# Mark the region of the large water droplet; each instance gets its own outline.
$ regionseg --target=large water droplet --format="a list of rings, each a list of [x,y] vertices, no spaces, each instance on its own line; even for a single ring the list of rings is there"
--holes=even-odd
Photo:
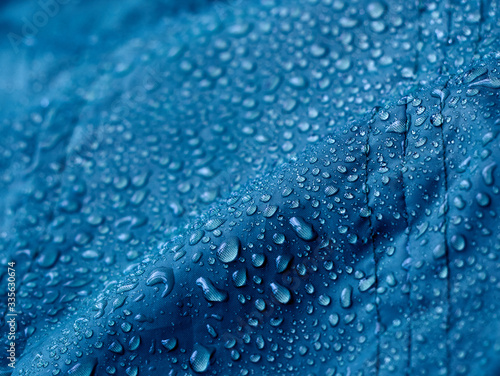
[[[264,254],[260,253],[256,253],[252,255],[252,265],[257,268],[258,268],[262,267],[265,263],[266,261],[266,257]]]
[[[266,218],[270,218],[271,217],[275,214],[278,209],[278,206],[274,205],[270,205],[266,207],[263,212],[263,216]]]
[[[438,259],[445,256],[446,252],[446,248],[443,244],[439,244],[435,246],[433,250],[433,254],[434,258]]]
[[[201,287],[204,295],[207,301],[212,302],[221,302],[227,300],[228,296],[227,291],[217,289],[212,282],[208,278],[200,277],[196,280],[196,284]]]
[[[247,273],[245,267],[234,272],[232,276],[233,280],[234,283],[236,287],[241,287],[245,285],[247,280]]]
[[[178,342],[177,338],[173,337],[165,340],[162,340],[161,343],[165,349],[169,352],[173,350],[177,347]]]
[[[476,194],[476,202],[477,202],[479,206],[484,207],[488,206],[490,204],[491,200],[488,194],[480,192]]]
[[[275,244],[280,245],[284,243],[286,239],[284,234],[279,233],[275,233],[273,236],[273,240]]]
[[[376,282],[376,278],[375,275],[372,275],[359,281],[359,290],[362,292],[364,292],[371,288],[375,283]]]
[[[118,354],[123,354],[124,350],[122,344],[118,341],[116,340],[112,342],[108,348],[111,352]]]
[[[322,306],[328,306],[330,304],[331,300],[331,299],[328,295],[324,294],[321,294],[318,299],[318,303]]]
[[[73,376],[91,376],[95,375],[95,370],[97,363],[97,359],[94,358],[80,363],[75,364],[72,368],[68,370],[67,374]]]
[[[277,272],[280,273],[284,272],[288,267],[292,258],[292,256],[288,255],[278,255],[276,259],[276,264]]]
[[[285,287],[277,283],[272,282],[270,285],[274,296],[280,303],[285,304],[289,303],[291,299],[291,294],[289,290]]]
[[[205,234],[203,230],[196,230],[190,235],[189,242],[190,245],[195,245],[203,238],[204,234]]]
[[[340,300],[341,305],[343,308],[347,308],[351,307],[352,303],[352,290],[353,290],[351,286],[348,286],[344,288],[341,293]]]
[[[481,173],[485,184],[489,186],[494,184],[494,171],[496,168],[496,163],[492,163],[485,167],[484,167]]]
[[[317,58],[321,58],[327,55],[328,53],[328,47],[325,46],[320,44],[313,44],[310,48],[310,52],[313,57]]]
[[[368,4],[367,9],[369,16],[373,19],[377,19],[383,16],[386,10],[386,5],[378,1],[375,1]]]
[[[336,313],[332,313],[328,318],[329,324],[333,327],[337,326],[340,320],[340,318],[338,314]]]
[[[141,337],[138,335],[136,335],[131,338],[129,342],[129,350],[133,351],[137,349],[139,346],[141,341]]]
[[[230,237],[224,242],[220,245],[217,251],[217,256],[221,262],[229,263],[235,260],[238,256],[239,251],[241,246],[240,241],[238,237]]]
[[[465,239],[462,235],[458,234],[451,236],[450,242],[454,249],[459,252],[464,250],[465,248],[466,243]]]
[[[173,269],[169,267],[160,267],[152,271],[146,282],[147,286],[152,286],[159,283],[162,283],[166,286],[162,294],[162,297],[166,297],[172,290],[174,286],[175,282],[174,276]]]
[[[214,352],[214,351],[207,348],[199,344],[194,344],[194,350],[190,357],[190,363],[193,370],[198,373],[206,372],[210,364],[210,360]]]
[[[313,227],[302,218],[300,217],[292,217],[289,221],[293,229],[299,238],[304,239],[302,240],[310,241],[314,240],[317,236],[316,232],[315,232]]]

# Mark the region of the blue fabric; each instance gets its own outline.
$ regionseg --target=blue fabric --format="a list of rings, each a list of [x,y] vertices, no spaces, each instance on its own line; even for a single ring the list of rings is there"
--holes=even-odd
[[[0,251],[2,351],[0,375],[344,375],[496,375],[500,373],[499,262],[500,241],[499,198],[500,62],[498,1],[429,2],[312,0],[208,1],[97,1],[44,0],[1,3],[1,128],[0,146]],[[8,262],[14,261],[16,278],[16,367],[8,359]]]

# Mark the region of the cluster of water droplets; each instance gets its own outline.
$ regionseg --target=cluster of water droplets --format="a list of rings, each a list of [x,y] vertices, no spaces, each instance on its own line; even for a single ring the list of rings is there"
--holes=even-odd
[[[474,341],[477,350],[467,346],[467,333],[474,333],[487,323],[473,314],[486,305],[493,316],[496,302],[485,302],[497,290],[497,188],[498,67],[481,65],[451,80],[386,104],[424,77],[430,81],[444,68],[459,71],[465,67],[464,52],[493,49],[494,40],[483,38],[475,16],[444,21],[452,12],[436,2],[423,9],[412,3],[323,1],[267,2],[215,11],[197,19],[191,31],[176,25],[171,41],[156,29],[130,41],[97,67],[101,77],[91,88],[74,88],[98,114],[86,113],[77,121],[70,106],[44,106],[21,122],[8,123],[16,133],[6,136],[0,150],[7,166],[1,184],[23,187],[25,194],[8,193],[9,208],[2,229],[15,229],[15,234],[2,236],[1,251],[12,249],[22,280],[19,289],[21,351],[28,347],[16,374],[141,375],[194,373],[231,374],[348,374],[382,368],[396,373],[408,364],[429,374],[432,362],[461,374],[467,374],[466,357],[481,358],[487,347],[497,347],[490,338]],[[101,111],[93,98],[104,85],[125,94]],[[460,355],[450,364],[441,352],[429,355],[424,349],[435,334],[441,348]],[[472,296],[477,298],[470,309],[455,308]],[[490,8],[483,32],[495,21],[494,9]],[[414,309],[419,303],[432,305],[434,311]],[[379,105],[369,121],[360,116]],[[39,141],[35,136],[41,126],[46,130]],[[125,56],[137,56],[137,61],[126,63]],[[403,342],[413,330],[413,342]]]

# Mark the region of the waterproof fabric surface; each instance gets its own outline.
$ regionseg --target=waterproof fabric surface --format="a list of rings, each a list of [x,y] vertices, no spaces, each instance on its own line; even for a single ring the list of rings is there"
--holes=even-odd
[[[2,38],[0,172],[0,238],[1,286],[7,286],[7,261],[16,261],[17,359],[13,369],[7,359],[7,288],[1,287],[2,334],[1,375],[361,375],[500,375],[500,227],[499,212],[500,50],[498,1],[348,1],[334,0],[186,1],[61,1],[6,2],[1,5]]]

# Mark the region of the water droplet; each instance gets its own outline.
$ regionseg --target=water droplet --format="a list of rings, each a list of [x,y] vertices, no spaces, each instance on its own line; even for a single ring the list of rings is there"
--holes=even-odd
[[[95,375],[95,369],[97,365],[97,359],[93,358],[86,361],[77,363],[70,369],[68,370],[67,374],[73,376],[91,376]]]
[[[57,260],[59,253],[57,249],[51,248],[47,248],[43,250],[43,252],[38,256],[37,261],[38,265],[43,268],[49,268],[53,266]]]
[[[255,302],[255,304],[256,308],[260,311],[264,311],[266,306],[266,304],[264,300],[262,299],[257,299]]]
[[[131,331],[132,329],[132,325],[128,322],[123,322],[121,325],[122,331],[125,333],[127,333]]]
[[[257,268],[258,268],[263,266],[266,260],[266,258],[264,254],[260,253],[256,253],[252,255],[252,265]]]
[[[230,26],[228,29],[229,34],[236,37],[243,37],[247,35],[251,30],[252,28],[252,24],[248,23],[240,23]]]
[[[453,248],[457,251],[462,251],[465,249],[466,243],[465,239],[462,235],[458,234],[454,235],[451,236],[450,242]]]
[[[168,352],[173,351],[177,346],[178,342],[177,338],[173,337],[165,340],[162,340],[161,343],[163,346],[167,351]]]
[[[195,372],[200,373],[206,372],[210,364],[210,361],[214,351],[203,346],[199,344],[194,344],[194,350],[190,357],[190,363],[192,368]]]
[[[216,229],[222,225],[225,221],[225,220],[220,218],[216,218],[208,221],[207,222],[205,225],[205,229],[208,231],[212,231]]]
[[[138,367],[136,366],[130,366],[132,367],[128,367],[125,371],[127,375],[128,376],[137,376],[138,374]]]
[[[373,1],[375,2],[370,2],[367,7],[367,9],[369,16],[373,19],[378,19],[383,16],[386,11],[386,7],[384,3],[377,1]]]
[[[112,342],[108,348],[111,352],[118,354],[123,354],[124,352],[124,350],[122,344],[118,341],[116,340]]]
[[[333,195],[336,194],[339,190],[338,188],[331,186],[327,186],[325,189],[325,193],[328,197]]]
[[[362,292],[364,292],[371,288],[375,283],[376,279],[375,275],[362,279],[359,283],[359,290]]]
[[[266,207],[263,212],[263,216],[266,218],[269,218],[273,216],[276,212],[278,210],[278,206],[272,205],[270,205]]]
[[[203,230],[196,230],[196,231],[192,233],[189,239],[189,244],[191,245],[195,245],[203,238],[204,234],[205,234]]]
[[[470,83],[472,82],[481,76],[487,73],[488,71],[486,67],[482,66],[473,69],[466,74],[464,78],[465,83]]]
[[[241,287],[245,285],[247,280],[247,273],[245,267],[234,272],[232,276],[233,280],[234,283],[236,287]]]
[[[303,89],[307,87],[307,80],[302,76],[294,76],[289,79],[289,85],[295,88],[299,89]]]
[[[302,240],[310,241],[314,240],[317,236],[316,232],[315,232],[313,227],[304,220],[303,218],[299,217],[292,217],[289,221],[293,229],[299,238],[304,239]]]
[[[135,350],[139,347],[141,340],[140,336],[138,335],[136,335],[131,338],[129,342],[129,350],[133,351]]]
[[[340,298],[341,307],[346,309],[352,306],[352,292],[353,290],[351,286],[347,286],[342,290]]]
[[[405,133],[407,130],[406,126],[406,122],[404,122],[400,120],[396,120],[390,124],[386,129],[386,132],[391,133]]]
[[[161,297],[165,297],[170,294],[174,286],[175,282],[174,276],[173,269],[169,267],[159,267],[151,272],[146,282],[146,286],[152,286],[161,283],[163,283],[165,286],[164,290]]]
[[[274,296],[278,301],[279,302],[283,304],[287,304],[290,302],[291,298],[291,294],[289,290],[285,287],[277,283],[272,282],[270,285]]]
[[[246,214],[249,216],[254,215],[258,208],[257,205],[253,204],[249,206],[246,211]]]
[[[446,252],[446,247],[442,244],[437,244],[433,250],[433,255],[435,259],[438,259],[445,256]]]
[[[343,57],[345,58],[338,59],[335,63],[335,67],[340,71],[346,71],[350,69],[351,65],[351,60],[347,57]]]
[[[445,101],[448,97],[450,93],[449,89],[445,88],[441,89],[434,89],[431,94],[434,97],[440,98],[441,106],[443,106]]]
[[[102,254],[93,250],[85,250],[81,255],[83,259],[88,260],[94,260],[98,259],[102,257]]]
[[[327,306],[331,303],[331,299],[328,295],[324,294],[321,294],[318,299],[318,303],[322,306]]]
[[[487,88],[498,89],[500,88],[500,78],[491,76],[489,77],[484,79],[470,84],[469,86],[472,87],[478,86]]]
[[[334,313],[330,315],[329,314],[328,320],[330,325],[333,327],[337,326],[340,320],[340,318],[338,314]]]
[[[280,273],[284,272],[289,266],[292,259],[292,256],[288,255],[280,255],[276,257],[276,264],[277,272]]]
[[[441,113],[437,113],[432,115],[430,120],[432,125],[433,124],[436,127],[438,127],[442,125],[444,121],[444,118],[442,114]]]
[[[313,57],[317,58],[321,58],[327,55],[328,53],[328,47],[318,44],[313,44],[310,48],[310,52]]]
[[[489,186],[493,185],[494,181],[493,173],[498,164],[494,163],[491,163],[483,169],[481,173],[485,184]]]
[[[240,354],[237,350],[232,350],[230,356],[231,354],[231,358],[236,361],[240,359],[241,355]]]
[[[241,245],[240,241],[238,237],[230,237],[220,245],[218,249],[216,254],[220,261],[225,263],[229,263],[235,260],[238,256],[240,249]]]
[[[476,196],[476,201],[478,204],[478,205],[482,207],[486,207],[490,204],[491,200],[488,194],[479,192]]]
[[[222,302],[228,299],[228,294],[226,291],[217,289],[214,285],[213,282],[208,279],[203,277],[199,277],[196,281],[197,285],[202,288],[203,293],[206,300],[210,302]]]
[[[273,242],[278,245],[280,245],[284,243],[286,239],[285,240],[285,235],[280,233],[275,233],[273,236]]]

